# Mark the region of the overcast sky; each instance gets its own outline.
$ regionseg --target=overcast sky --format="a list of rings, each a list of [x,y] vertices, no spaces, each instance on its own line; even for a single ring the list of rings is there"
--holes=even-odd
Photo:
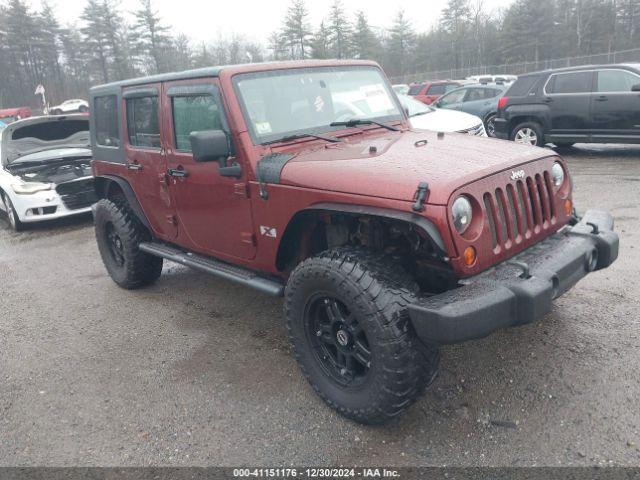
[[[154,0],[154,5],[166,23],[175,28],[176,33],[184,33],[197,41],[207,41],[215,38],[219,35],[226,36],[233,32],[241,34],[250,39],[265,42],[270,33],[278,28],[291,0]],[[362,9],[367,15],[371,24],[377,27],[388,27],[398,8],[403,8],[418,32],[427,31],[437,19],[441,10],[446,4],[448,0],[344,0],[343,4],[350,15]],[[49,0],[50,5],[54,6],[59,20],[64,24],[77,22],[87,0]],[[307,0],[311,23],[314,29],[327,15],[332,0]],[[512,0],[483,0],[487,10],[495,10],[507,6]],[[140,0],[121,0],[122,12],[134,11],[138,6]],[[40,0],[29,0],[35,8],[40,9]]]

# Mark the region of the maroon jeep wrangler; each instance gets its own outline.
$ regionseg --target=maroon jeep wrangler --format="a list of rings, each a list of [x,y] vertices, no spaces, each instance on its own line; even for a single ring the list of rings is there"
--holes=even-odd
[[[490,139],[410,130],[406,115],[378,64],[362,61],[309,61],[209,68],[108,84],[91,89],[91,130],[96,191],[101,199],[94,208],[97,243],[107,271],[118,285],[131,290],[156,282],[166,259],[284,299],[285,323],[301,369],[319,395],[334,409],[359,422],[380,423],[406,410],[435,378],[439,363],[438,346],[483,337],[498,329],[535,321],[550,311],[551,303],[591,271],[608,267],[618,256],[618,241],[610,214],[590,210],[579,219],[572,203],[572,185],[565,162],[552,151]]]

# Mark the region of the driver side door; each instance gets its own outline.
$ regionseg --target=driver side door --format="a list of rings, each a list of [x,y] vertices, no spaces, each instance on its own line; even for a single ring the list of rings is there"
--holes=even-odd
[[[193,251],[221,258],[253,259],[256,249],[246,175],[247,169],[243,169],[241,178],[225,177],[220,175],[218,162],[196,162],[192,153],[190,138],[192,132],[222,130],[227,132],[232,146],[233,140],[230,135],[224,106],[216,79],[203,79],[163,83],[164,121],[164,131],[169,133],[167,140],[167,172],[170,192],[175,204],[179,244]],[[229,161],[243,162],[232,157]]]

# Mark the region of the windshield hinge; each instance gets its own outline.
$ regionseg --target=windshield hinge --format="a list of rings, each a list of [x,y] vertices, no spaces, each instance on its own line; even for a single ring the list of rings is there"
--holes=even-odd
[[[414,200],[415,202],[412,207],[413,211],[418,212],[422,212],[424,209],[424,204],[427,198],[429,190],[429,186],[427,182],[420,182],[418,186],[414,195]]]

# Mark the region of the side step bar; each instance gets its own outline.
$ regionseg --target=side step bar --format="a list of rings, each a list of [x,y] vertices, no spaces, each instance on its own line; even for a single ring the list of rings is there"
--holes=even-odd
[[[139,249],[145,252],[186,266],[252,288],[272,296],[283,296],[284,292],[284,287],[283,283],[275,279],[269,279],[261,276],[250,270],[229,264],[210,258],[189,252],[185,252],[176,248],[164,244],[148,242],[144,242],[139,245]]]

